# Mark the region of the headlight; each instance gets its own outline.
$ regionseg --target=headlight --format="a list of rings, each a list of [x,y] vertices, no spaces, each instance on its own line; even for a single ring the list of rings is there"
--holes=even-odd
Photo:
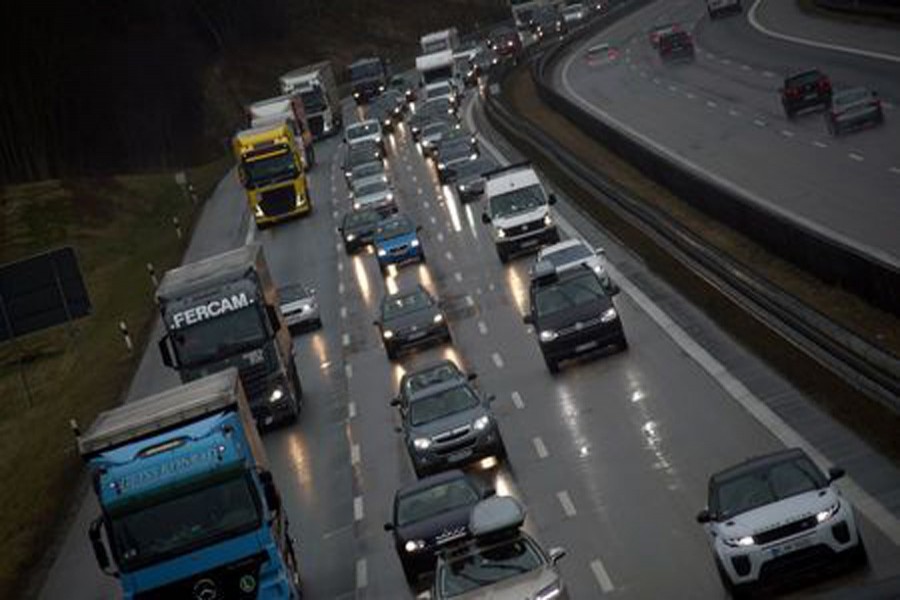
[[[414,438],[413,444],[416,449],[422,450],[426,450],[432,445],[432,441],[428,438]]]
[[[485,429],[489,426],[490,422],[490,417],[486,415],[480,417],[473,422],[473,428],[477,431],[481,431]]]
[[[470,160],[475,160],[478,158],[478,154],[476,153],[474,153],[470,155]]]
[[[410,246],[415,248],[418,247],[419,247],[420,243],[418,239],[413,239],[410,244]]]
[[[458,188],[460,192],[465,192],[467,189],[467,185],[465,184],[459,184]]]
[[[344,173],[346,178],[350,178],[352,176],[352,172],[346,169]]]
[[[353,206],[355,210],[359,210],[361,206],[361,203],[357,202],[355,202],[354,201]]]
[[[553,225],[553,221],[552,217],[548,214],[544,217],[543,223],[544,221],[544,226],[548,227]]]
[[[347,234],[345,238],[347,242],[351,242],[355,240],[356,239],[356,235],[352,233],[348,234]]]
[[[446,164],[442,162],[440,163],[438,163],[438,168],[439,170],[443,170],[446,168]]]
[[[394,198],[394,196],[392,192],[389,192],[386,197],[388,201],[392,201]]]
[[[593,266],[593,270],[596,274],[601,275],[603,275],[604,271],[602,266],[598,264]]]
[[[425,547],[425,542],[422,540],[408,540],[404,546],[405,552],[412,553],[421,550]]]
[[[755,543],[752,536],[744,536],[739,538],[723,538],[723,543],[729,546],[734,547],[747,547],[752,545]]]
[[[601,316],[601,322],[606,323],[611,322],[617,318],[617,313],[615,308],[608,308]]]
[[[498,239],[502,239],[506,237],[506,233],[504,229],[500,228],[497,228],[496,231]]]
[[[383,85],[379,85],[378,88],[379,92],[383,92],[385,90],[385,86]]]
[[[818,523],[821,523],[833,517],[837,513],[840,508],[840,502],[836,502],[836,503],[827,509],[817,513],[816,518]]]
[[[388,182],[388,178],[386,174],[384,175],[382,175],[382,181],[386,183]]]
[[[275,388],[271,393],[269,399],[270,402],[273,403],[280,401],[284,396],[284,391],[280,388]]]
[[[360,97],[360,93],[358,92],[353,92],[353,96],[358,99]]]
[[[560,596],[561,592],[561,589],[558,583],[555,583],[539,591],[535,596],[535,600],[552,600]]]
[[[384,125],[386,126],[390,126],[391,124],[391,119],[385,119],[384,121]]]
[[[553,330],[544,330],[540,332],[539,337],[540,341],[545,342],[549,342],[554,340],[558,338],[558,333]]]
[[[387,255],[387,251],[385,249],[381,248],[380,247],[377,251],[377,255],[381,257],[383,257]]]
[[[261,207],[262,206],[258,204],[254,207],[256,217],[261,217],[265,216],[264,212]]]
[[[452,108],[448,108],[448,114],[452,114],[454,113],[454,109],[451,107]]]
[[[391,330],[384,330],[382,334],[384,339],[389,339],[393,338],[394,334]]]
[[[433,322],[437,324],[441,323],[443,320],[443,316],[440,312],[433,317]]]

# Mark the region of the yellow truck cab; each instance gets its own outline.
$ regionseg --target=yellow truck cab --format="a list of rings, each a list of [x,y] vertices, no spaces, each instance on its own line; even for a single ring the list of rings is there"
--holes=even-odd
[[[304,164],[296,139],[288,121],[279,121],[238,132],[233,139],[233,147],[238,164],[238,175],[246,191],[250,210],[259,227],[309,213],[312,208]]]

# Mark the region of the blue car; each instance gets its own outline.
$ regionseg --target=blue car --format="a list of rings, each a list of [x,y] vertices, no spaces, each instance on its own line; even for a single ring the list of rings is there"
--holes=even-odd
[[[417,226],[405,215],[398,213],[380,221],[373,237],[373,241],[379,266],[383,273],[390,264],[398,265],[413,261],[425,262],[425,257],[421,243],[418,237],[418,232],[421,228]]]

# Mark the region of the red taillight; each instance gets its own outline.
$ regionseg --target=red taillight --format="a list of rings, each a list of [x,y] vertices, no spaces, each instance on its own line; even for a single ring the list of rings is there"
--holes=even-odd
[[[819,80],[818,85],[819,89],[824,92],[827,92],[831,90],[831,85],[829,80],[827,79],[823,79]]]

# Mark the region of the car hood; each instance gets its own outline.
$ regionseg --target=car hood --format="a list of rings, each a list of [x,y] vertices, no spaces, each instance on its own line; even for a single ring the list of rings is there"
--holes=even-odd
[[[556,582],[560,580],[559,576],[551,566],[545,565],[541,568],[501,581],[490,586],[474,590],[466,594],[454,597],[457,600],[533,600],[537,593]]]
[[[352,233],[358,236],[371,236],[377,226],[377,222],[373,222],[371,223],[358,223],[351,225],[344,226],[343,231],[344,235]]]
[[[391,318],[384,323],[384,327],[395,331],[404,330],[413,326],[424,328],[433,324],[434,316],[440,312],[437,307],[431,306],[403,315]]]
[[[415,540],[424,540],[429,546],[436,542],[438,537],[456,539],[456,535],[467,533],[470,514],[472,505],[468,505],[435,515],[427,519],[403,526],[397,528],[397,535],[402,541]]]
[[[548,205],[544,204],[537,207],[516,213],[500,217],[493,218],[494,225],[504,228],[510,228],[542,218],[549,213],[549,209]]]
[[[486,410],[484,406],[480,405],[454,413],[438,419],[419,425],[408,424],[408,434],[409,438],[413,438],[425,436],[431,437],[459,427],[469,425],[479,418],[486,415],[490,416],[490,413]]]
[[[392,248],[398,246],[405,245],[410,243],[417,238],[416,234],[413,232],[409,232],[409,233],[389,238],[381,238],[376,235],[374,238],[374,242],[378,245],[387,248]]]
[[[761,533],[816,514],[834,505],[839,499],[837,494],[830,487],[823,490],[815,490],[794,496],[742,513],[722,522],[716,523],[717,530],[725,537],[739,537]]]
[[[539,317],[537,320],[537,327],[538,331],[547,330],[555,330],[581,322],[585,322],[600,317],[604,311],[614,306],[609,300],[601,297],[592,302],[566,310]]]

